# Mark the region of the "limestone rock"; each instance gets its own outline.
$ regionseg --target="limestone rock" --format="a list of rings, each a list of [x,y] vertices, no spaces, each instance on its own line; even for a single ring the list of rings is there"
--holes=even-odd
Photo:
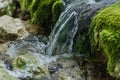
[[[19,19],[15,19],[9,16],[5,15],[5,16],[0,17],[0,42],[5,42],[10,40],[14,40],[22,38],[25,38],[28,34],[28,33],[25,29],[24,25],[23,25],[21,20]]]

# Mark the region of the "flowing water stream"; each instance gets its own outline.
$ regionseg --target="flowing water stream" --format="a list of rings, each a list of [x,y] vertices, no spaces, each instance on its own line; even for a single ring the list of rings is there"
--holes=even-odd
[[[23,70],[19,69],[13,70],[7,70],[12,76],[22,78],[20,77],[24,78],[29,77],[27,76],[33,77],[34,75],[30,73],[30,72],[32,68],[33,72],[37,69],[38,69],[38,66],[45,66],[46,70],[48,68],[48,64],[53,61],[56,61],[58,57],[59,56],[51,56],[56,54],[58,54],[57,55],[61,53],[63,54],[67,53],[67,55],[71,53],[72,53],[72,48],[74,43],[73,40],[75,36],[75,34],[79,31],[81,32],[85,30],[83,29],[88,29],[90,22],[92,18],[97,12],[99,10],[116,2],[118,0],[65,0],[65,9],[61,14],[59,18],[54,27],[54,28],[49,37],[49,40],[46,45],[44,42],[40,42],[39,40],[43,39],[43,37],[39,39],[38,38],[38,37],[33,36],[25,39],[19,40],[15,42],[10,42],[8,43],[9,47],[6,53],[11,59],[12,60],[16,60],[16,56],[19,59],[24,58],[23,55],[28,56],[28,59],[25,59],[25,60],[30,63],[26,64],[26,68]],[[32,57],[32,60],[34,56],[35,61],[38,61],[38,63],[35,67],[35,65],[31,59]],[[50,78],[46,80],[51,80]],[[29,56],[33,56],[29,58]],[[28,80],[30,79],[26,79],[24,80]],[[27,55],[25,54],[26,52],[27,54]],[[8,59],[7,61],[9,61]],[[8,67],[7,69],[9,69]]]

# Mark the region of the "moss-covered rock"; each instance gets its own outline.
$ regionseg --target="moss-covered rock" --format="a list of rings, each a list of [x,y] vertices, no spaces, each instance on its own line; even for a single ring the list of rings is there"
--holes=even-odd
[[[30,12],[31,18],[31,22],[35,24],[39,24],[44,27],[49,27],[53,24],[55,23],[55,22],[58,18],[60,14],[63,9],[63,1],[61,0],[20,0],[20,3],[22,11],[26,10],[26,11]]]
[[[29,54],[26,54],[22,53],[24,54],[19,56],[15,58],[14,58],[12,62],[13,69],[15,72],[19,71],[18,72],[23,74],[21,75],[26,75],[23,77],[31,77],[35,79],[36,80],[37,80],[43,77],[48,77],[49,75],[48,71],[46,67],[47,66],[41,65],[41,63],[37,60],[39,59],[36,59],[33,55],[28,53]]]
[[[106,55],[105,56],[108,58],[107,65],[107,69],[109,73],[113,76],[118,77],[120,78],[120,2],[118,1],[117,3],[101,11],[100,12],[99,14],[94,17],[90,27],[89,31],[91,42],[92,52],[95,53],[99,53],[98,55],[102,53]]]

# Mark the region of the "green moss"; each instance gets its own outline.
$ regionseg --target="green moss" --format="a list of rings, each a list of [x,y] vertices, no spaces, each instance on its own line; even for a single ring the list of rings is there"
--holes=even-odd
[[[15,9],[15,4],[13,3],[9,3],[8,5],[1,9],[0,10],[0,16],[7,15],[12,16],[12,14]],[[2,5],[3,5],[3,4],[2,3]]]
[[[29,54],[24,54],[23,52],[23,55],[19,56],[14,59],[12,63],[15,69],[25,69],[27,67],[25,66],[29,64],[33,64],[37,65],[38,63],[38,62],[34,57]]]
[[[32,17],[31,22],[37,24],[38,23],[42,25],[45,23],[47,23],[47,21],[50,21],[52,17],[51,18],[52,13],[51,15],[51,9],[48,7],[52,7],[50,4],[49,0],[41,2],[38,2],[39,4],[38,8],[37,6],[38,9],[32,12],[31,13]],[[33,7],[34,7],[34,6],[33,5]]]
[[[117,77],[120,77],[120,66],[117,72],[119,72],[119,74],[116,74],[116,65],[120,64],[119,57],[120,59],[120,1],[115,4],[101,11],[100,12],[100,13],[93,18],[89,31],[91,41],[91,45],[93,53],[101,53],[101,51],[104,55],[105,54],[108,59],[107,68],[110,74]]]
[[[65,4],[61,1],[57,1],[53,4],[52,9],[53,21],[56,21],[58,18],[63,9],[63,4]]]
[[[89,56],[90,52],[90,42],[88,41],[90,41],[88,37],[88,33],[85,32],[85,33],[81,35],[79,39],[77,41],[75,45],[75,50],[74,50],[76,54],[74,55],[80,56],[78,55]]]
[[[20,5],[22,10],[27,10],[28,11],[30,6],[30,4],[31,6],[33,2],[34,4],[35,0],[20,0],[19,3],[20,1]],[[29,6],[29,7],[28,8],[28,6]]]
[[[61,0],[20,0],[21,9],[24,10],[25,10],[29,11],[31,16],[31,21],[30,19],[31,23],[38,24],[39,24],[44,27],[48,27],[51,26],[52,23],[55,23],[63,9],[63,1]]]
[[[16,61],[16,66],[20,68],[25,68],[26,64],[25,59],[21,57],[18,57]]]
[[[12,65],[13,69],[15,72],[18,71],[24,75],[28,75],[28,79],[30,77],[31,79],[31,76],[28,74],[32,74],[32,79],[33,78],[35,78],[31,80],[36,80],[40,79],[40,78],[45,76],[45,77],[49,76],[48,70],[47,69],[45,65],[38,61],[40,60],[33,55],[34,54],[26,53],[20,53],[23,55],[19,55],[19,56],[14,58],[12,61]]]

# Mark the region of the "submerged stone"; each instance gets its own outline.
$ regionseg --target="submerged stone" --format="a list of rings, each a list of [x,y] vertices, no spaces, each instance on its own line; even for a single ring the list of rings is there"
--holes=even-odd
[[[1,60],[0,62],[0,79],[3,80],[21,80],[17,78],[16,78],[9,74],[5,68],[3,67],[5,66],[3,62]]]
[[[120,57],[119,59],[120,55],[120,1],[117,2],[117,3],[101,11],[100,12],[99,14],[94,17],[90,27],[90,31],[89,31],[91,42],[92,51],[95,55],[97,52],[99,56],[99,54],[104,54],[108,60],[107,61],[107,69],[109,73],[113,76],[120,78]]]
[[[41,42],[39,42],[38,38],[34,36],[29,37],[24,39],[17,40],[17,41],[10,44],[8,45],[10,45],[8,50],[7,50],[6,54],[9,55],[10,58],[12,59],[10,63],[11,64],[10,66],[8,62],[6,65],[8,65],[8,69],[7,67],[9,74],[10,74],[15,77],[22,79],[33,80],[40,80],[38,79],[42,80],[43,76],[44,78],[48,78],[48,80],[49,80],[50,76],[49,72],[47,68],[48,63],[49,63],[53,60],[54,60],[54,58],[52,59],[45,55],[43,55],[41,54],[46,52],[44,52],[45,46],[46,45]],[[12,70],[9,70],[9,69],[12,65]]]
[[[39,79],[42,77],[48,77],[48,71],[45,65],[42,64],[41,66],[41,64],[38,60],[38,59],[33,56],[32,54],[28,53],[21,55],[16,58],[14,58],[12,65],[13,66],[13,70],[15,71],[19,71],[22,75],[27,75],[23,77],[20,78],[32,77],[30,78]]]

